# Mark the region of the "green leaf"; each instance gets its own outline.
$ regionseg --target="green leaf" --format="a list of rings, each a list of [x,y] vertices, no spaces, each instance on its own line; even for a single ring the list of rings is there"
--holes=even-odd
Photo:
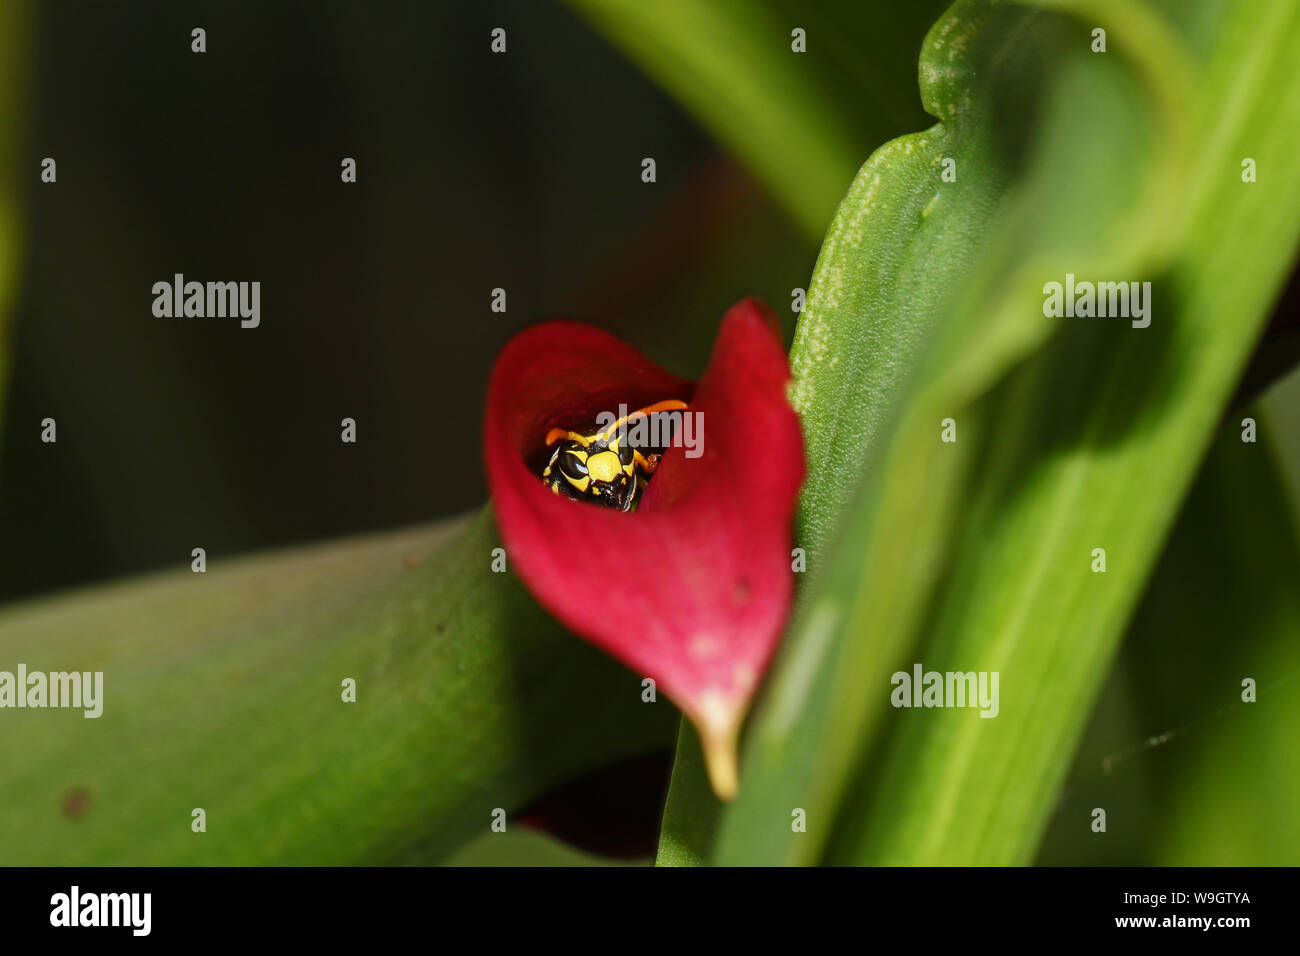
[[[1177,537],[1182,573],[1150,596],[1137,625],[1159,614],[1172,638],[1163,655],[1145,654],[1138,681],[1161,677],[1171,658],[1202,679],[1186,681],[1177,702],[1193,724],[1186,732],[1196,746],[1177,750],[1180,772],[1172,776],[1168,811],[1155,817],[1152,839],[1155,865],[1246,865],[1295,866],[1300,864],[1300,756],[1295,745],[1295,730],[1300,724],[1300,560],[1293,497],[1285,489],[1269,458],[1268,445],[1244,445],[1231,427],[1202,484],[1201,507],[1216,508],[1215,534]],[[1243,679],[1255,681],[1256,702],[1243,702]]]
[[[1052,3],[1080,18],[986,2],[959,2],[931,33],[921,62],[922,94],[939,127],[885,146],[864,166],[828,234],[792,355],[812,470],[801,513],[800,541],[818,564],[747,740],[740,799],[723,811],[710,859],[724,863],[816,862],[836,826],[835,862],[953,863],[1028,862],[1120,635],[1296,247],[1300,174],[1289,158],[1297,149],[1300,84],[1287,65],[1300,53],[1300,9],[1286,2],[1180,4],[1176,22],[1139,3]],[[920,660],[928,671],[999,671],[1003,693],[1000,717],[983,721],[970,710],[918,711],[889,708],[890,674]],[[1141,330],[1115,319],[1048,319],[1043,316],[1043,284],[1070,273],[1095,280],[1155,280],[1153,324]],[[1271,176],[1251,185],[1240,180],[1240,158],[1252,156]],[[1092,27],[1108,29],[1109,53],[1090,52]],[[1089,572],[1094,547],[1108,549],[1107,574]],[[957,183],[941,184],[939,159],[956,159]],[[958,422],[957,444],[939,441],[943,418]],[[808,833],[791,833],[792,808],[807,811]],[[670,804],[666,821],[688,815]]]
[[[708,780],[702,746],[695,730],[689,721],[681,720],[670,786],[655,864],[659,866],[697,866],[706,864],[719,816],[720,809]]]
[[[5,710],[0,745],[0,855],[6,864],[277,864],[433,862],[489,828],[494,808],[513,811],[556,784],[616,759],[668,747],[676,724],[675,710],[641,704],[639,679],[553,624],[511,575],[489,570],[498,542],[489,510],[475,519],[228,562],[209,554],[207,573],[176,572],[22,604],[0,611],[0,669],[103,671],[103,716],[93,720],[73,710]],[[206,833],[191,832],[192,809],[206,810]],[[356,703],[341,701],[343,679],[356,680]]]
[[[922,658],[936,670],[998,670],[1010,704],[1000,720],[971,722],[951,710],[925,721],[899,719],[881,756],[862,779],[851,812],[862,823],[861,840],[844,854],[855,861],[1021,863],[1029,860],[1131,610],[1295,255],[1300,217],[1300,172],[1287,159],[1300,144],[1300,125],[1277,122],[1279,116],[1300,115],[1300,84],[1289,66],[1300,53],[1300,7],[1262,2],[1205,6],[1178,22],[1193,34],[1165,41],[1157,21],[1122,19],[1109,29],[1149,53],[1167,48],[1149,67],[1175,56],[1174,43],[1184,44],[1196,95],[1178,114],[1192,118],[1186,178],[1168,174],[1189,214],[1185,233],[1172,213],[1132,223],[1133,228],[1178,238],[1156,286],[1157,320],[1146,330],[1068,327],[982,404],[996,431],[951,560],[953,568],[933,617]],[[1259,189],[1239,178],[1242,156],[1253,156],[1279,178]],[[1097,276],[1143,275],[1151,265],[1117,263]],[[1107,574],[1091,574],[1088,557],[1096,546],[1108,551]],[[1151,146],[1167,152],[1171,144],[1163,138]]]
[[[1264,403],[1269,418],[1276,426],[1274,431],[1279,462],[1293,504],[1300,501],[1300,369],[1297,369],[1277,384],[1265,398]]]
[[[1247,413],[1264,424],[1260,410],[1234,415],[1221,429],[1128,630],[1123,648],[1081,746],[1038,859],[1049,864],[1171,865],[1294,865],[1300,858],[1300,834],[1294,809],[1300,802],[1300,767],[1292,739],[1298,716],[1295,683],[1300,677],[1300,550],[1292,504],[1270,444],[1261,430],[1257,443],[1242,442],[1240,420]],[[1105,835],[1091,831],[1092,811],[1099,806],[1108,812]],[[1244,703],[1242,681],[1249,676],[1257,683],[1257,702]]]

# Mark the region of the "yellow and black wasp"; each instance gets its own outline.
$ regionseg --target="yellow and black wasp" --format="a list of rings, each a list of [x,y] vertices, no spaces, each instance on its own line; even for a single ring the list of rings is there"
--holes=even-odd
[[[542,473],[542,480],[553,492],[575,500],[590,501],[625,512],[632,510],[649,477],[657,469],[660,457],[658,453],[644,453],[626,443],[627,435],[625,425],[633,419],[658,413],[686,409],[686,403],[676,400],[665,400],[630,413],[602,429],[586,434],[554,427],[546,436],[546,446],[557,445]]]

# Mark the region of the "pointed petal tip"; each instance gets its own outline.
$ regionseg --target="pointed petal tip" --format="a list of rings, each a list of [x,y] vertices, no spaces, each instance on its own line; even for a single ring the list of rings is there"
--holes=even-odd
[[[750,311],[756,313],[766,327],[773,335],[778,343],[782,343],[783,335],[780,319],[774,310],[763,300],[755,296],[750,296],[741,300],[733,306],[729,313],[743,313]]]
[[[699,736],[707,774],[712,789],[721,802],[730,802],[738,796],[739,788],[738,752],[740,729],[743,722],[743,704],[737,709],[730,711],[716,700],[705,699],[700,714],[691,717]]]
[[[726,737],[706,736],[701,740],[707,773],[712,789],[721,802],[732,802],[738,795],[739,788],[737,746],[736,736],[734,733]]]

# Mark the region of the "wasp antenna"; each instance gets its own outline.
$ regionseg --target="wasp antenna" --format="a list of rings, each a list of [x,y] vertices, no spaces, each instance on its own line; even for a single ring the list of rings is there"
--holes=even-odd
[[[689,407],[686,402],[678,400],[665,400],[637,410],[617,420],[602,432],[600,434],[601,440],[607,440],[624,424],[636,418],[673,410],[683,410]]]
[[[644,414],[645,415],[653,414],[664,411],[679,410],[683,410],[688,407],[687,403],[679,400],[665,400],[649,406],[647,406],[628,416],[631,417]]]
[[[547,447],[562,439],[566,438],[577,442],[581,444],[585,447],[589,444],[589,439],[585,436],[580,435],[574,432],[560,428],[553,428],[546,434],[545,442]]]

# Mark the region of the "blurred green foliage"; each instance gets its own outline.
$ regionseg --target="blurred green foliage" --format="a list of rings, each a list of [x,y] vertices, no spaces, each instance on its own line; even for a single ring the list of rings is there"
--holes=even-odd
[[[1300,105],[1300,85],[1289,71],[1300,37],[1294,5],[1260,1],[1167,14],[1142,4],[1049,3],[1076,18],[1011,5],[959,2],[933,32],[921,62],[922,91],[939,127],[888,144],[862,169],[827,237],[791,355],[813,471],[804,492],[799,541],[824,568],[810,584],[749,736],[740,800],[722,811],[713,838],[698,831],[711,802],[687,756],[671,790],[661,856],[666,861],[968,863],[1027,862],[1033,856],[1087,717],[1179,503],[1295,256],[1300,188],[1294,163]],[[1156,321],[1140,333],[1116,319],[1067,324],[1043,316],[1042,283],[1070,272],[1088,277],[1155,278]],[[886,707],[890,673],[918,661],[933,670],[998,671],[1005,695],[999,719],[985,722],[967,711],[895,712]],[[1268,185],[1241,182],[1240,157],[1252,155],[1276,177]],[[807,835],[773,824],[794,806],[809,813]],[[1092,26],[1103,23],[1112,46],[1104,57],[1090,50]],[[956,158],[957,189],[939,185],[942,158]],[[951,416],[961,431],[955,446],[939,442],[941,422]],[[1109,551],[1105,577],[1088,570],[1097,546]]]
[[[863,157],[887,137],[925,122],[911,82],[919,39],[943,7],[943,0],[922,0],[905,4],[843,0],[809,5],[788,0],[662,0],[652,5],[630,0],[569,0],[582,13],[654,76],[745,162],[807,235],[818,239]],[[794,30],[801,30],[812,54],[794,54]]]
[[[1294,730],[1300,723],[1300,565],[1294,492],[1275,461],[1263,408],[1254,408],[1225,422],[1171,535],[1081,743],[1061,797],[1061,806],[1038,854],[1038,862],[1056,864],[1296,865],[1300,858],[1300,758],[1294,745]],[[1079,825],[1098,806],[1109,811],[1104,838]],[[1240,420],[1248,414],[1261,425],[1257,445],[1242,442]],[[1248,678],[1256,683],[1256,703],[1244,703],[1242,681]]]

